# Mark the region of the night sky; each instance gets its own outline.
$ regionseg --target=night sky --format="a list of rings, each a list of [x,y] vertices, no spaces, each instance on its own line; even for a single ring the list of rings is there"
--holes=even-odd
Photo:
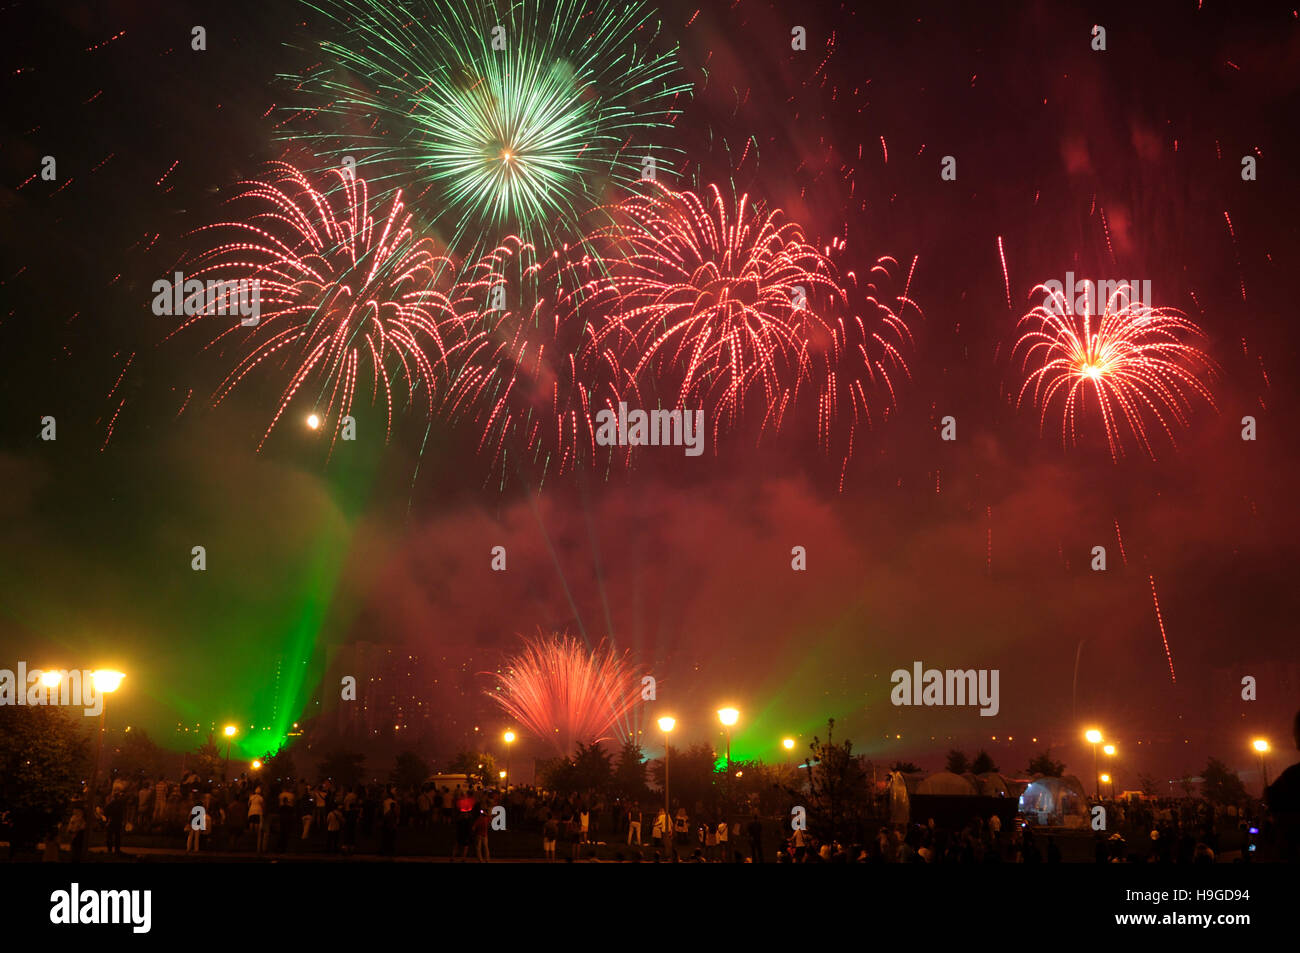
[[[209,398],[231,360],[150,313],[151,287],[195,253],[192,230],[218,219],[236,183],[305,148],[276,138],[296,91],[278,76],[311,67],[338,24],[299,4],[18,4],[0,10],[4,55],[0,177],[0,666],[118,667],[129,674],[111,715],[179,751],[199,742],[175,726],[249,721],[275,735],[314,710],[332,652],[359,641],[417,655],[437,674],[426,699],[447,717],[427,746],[440,759],[505,722],[482,693],[521,635],[553,629],[624,648],[659,679],[660,701],[640,717],[671,709],[687,741],[713,739],[719,704],[741,708],[736,756],[774,758],[781,735],[809,738],[831,717],[861,752],[938,768],[948,747],[985,748],[1011,773],[1048,745],[1079,774],[1087,768],[1081,729],[1096,723],[1121,745],[1120,786],[1197,772],[1213,754],[1253,777],[1247,739],[1263,733],[1281,750],[1300,692],[1296,618],[1295,412],[1296,118],[1300,113],[1300,20],[1289,6],[1199,4],[707,4],[654,1],[694,91],[665,137],[681,156],[662,176],[679,189],[716,183],[784,212],[818,247],[842,239],[837,263],[865,274],[881,255],[897,259],[895,294],[910,275],[911,377],[897,382],[897,408],[861,431],[845,477],[802,423],[768,434],[745,424],[700,457],[644,455],[630,472],[579,471],[534,486],[496,481],[471,432],[428,420],[418,403],[399,416],[386,443],[381,413],[358,400],[359,441],[328,456],[327,440],[301,426],[284,426],[256,451],[283,384],[272,370],[214,408]],[[1207,333],[1216,408],[1194,403],[1188,425],[1113,463],[1094,413],[1063,448],[1059,420],[1014,404],[1020,381],[1009,353],[1035,284],[1065,276],[1151,280],[1156,305],[1180,309]],[[1001,712],[892,707],[889,673],[919,660],[931,667],[1000,669]],[[1152,598],[1153,577],[1177,679],[1173,683]],[[508,571],[491,572],[489,549],[506,546]],[[1258,702],[1239,699],[1244,675],[1259,679]],[[190,50],[192,25],[207,27],[207,51]],[[193,545],[207,547],[207,572],[190,570]],[[794,24],[807,27],[808,50],[789,49]],[[940,440],[940,418],[956,416],[957,441]],[[1093,23],[1107,27],[1107,50],[1090,49]],[[1107,547],[1107,572],[1088,568],[1095,545]],[[956,157],[957,181],[940,180],[941,157]],[[56,417],[58,440],[40,440],[42,416]],[[808,571],[791,571],[794,545],[807,547]],[[1241,440],[1242,416],[1258,419],[1258,440]],[[56,181],[38,175],[45,155],[57,157]],[[1241,180],[1246,155],[1257,158],[1258,180]]]

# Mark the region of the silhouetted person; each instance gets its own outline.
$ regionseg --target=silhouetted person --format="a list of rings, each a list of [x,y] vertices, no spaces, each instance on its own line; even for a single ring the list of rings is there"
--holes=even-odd
[[[106,850],[112,854],[122,854],[122,838],[126,806],[125,797],[120,793],[113,796],[105,809],[105,815],[107,823],[107,831]]]
[[[752,858],[754,863],[760,863],[764,862],[763,856],[762,835],[762,823],[756,815],[748,824],[747,832],[750,841]]]
[[[1280,859],[1290,862],[1300,861],[1300,762],[1287,768],[1265,791],[1265,803],[1274,823]],[[1293,736],[1296,747],[1300,750],[1300,712],[1297,713],[1293,721]]]

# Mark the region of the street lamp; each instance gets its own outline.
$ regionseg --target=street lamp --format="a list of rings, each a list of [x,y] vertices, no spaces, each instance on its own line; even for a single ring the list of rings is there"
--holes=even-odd
[[[234,725],[227,725],[224,729],[224,733],[227,738],[227,749],[225,762],[225,766],[223,770],[223,782],[227,779],[228,773],[231,745],[234,736],[237,730]]]
[[[94,767],[88,799],[88,805],[92,810],[94,805],[95,789],[100,768],[103,738],[106,726],[107,695],[117,689],[124,677],[123,673],[111,670],[95,670],[91,676],[92,683],[101,699],[101,714]]]
[[[1100,731],[1095,729],[1090,729],[1085,732],[1085,739],[1092,744],[1094,752],[1094,769],[1096,798],[1100,801],[1100,779],[1098,759],[1098,746],[1102,740],[1102,735]]]
[[[739,716],[738,710],[730,707],[720,709],[717,713],[720,721],[726,729],[727,745],[727,752],[726,754],[728,773],[730,773],[731,765],[731,729],[737,723]]]
[[[502,777],[506,782],[505,786],[508,791],[509,785],[508,781],[510,766],[510,760],[511,746],[516,739],[516,733],[512,730],[508,730],[504,733],[503,738],[507,747],[506,770]]]
[[[669,780],[669,735],[675,726],[675,718],[666,716],[658,719],[658,726],[665,736],[664,779],[664,797],[665,819],[664,831],[665,845],[668,856],[672,857],[673,830],[672,817],[670,809]]]
[[[1102,752],[1108,756],[1108,758],[1112,758],[1116,755],[1117,749],[1116,745],[1112,744],[1105,744],[1102,748]],[[1111,776],[1111,797],[1113,801],[1115,796],[1113,774]]]
[[[1268,741],[1264,739],[1254,739],[1252,746],[1259,756],[1262,778],[1262,790],[1265,797],[1268,785],[1265,761],[1265,756],[1270,750],[1270,745]]]
[[[789,737],[783,738],[782,745],[787,753],[792,753],[795,746],[795,740]]]

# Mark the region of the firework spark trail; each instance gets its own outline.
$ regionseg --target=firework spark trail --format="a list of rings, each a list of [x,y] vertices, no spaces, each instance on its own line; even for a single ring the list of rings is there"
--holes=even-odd
[[[991,576],[992,570],[992,523],[991,504],[986,507],[987,530],[986,553],[986,573]]]
[[[1127,566],[1127,560],[1119,524],[1117,518],[1115,518],[1114,523],[1119,548],[1124,565]]]
[[[1239,276],[1240,289],[1243,302],[1246,301],[1246,288],[1244,280],[1244,274],[1241,268],[1240,250],[1236,240],[1235,231],[1230,218],[1229,213],[1225,210],[1224,215],[1233,245],[1235,259]]]
[[[628,652],[620,654],[603,642],[592,651],[567,634],[539,635],[526,639],[522,650],[506,662],[497,690],[486,692],[497,705],[563,756],[571,755],[576,744],[608,740],[612,732],[641,700],[641,671],[630,661]]]
[[[1063,294],[1039,284],[1047,302],[1024,315],[1018,324],[1028,327],[1014,345],[1012,353],[1025,349],[1020,371],[1026,374],[1017,399],[1018,408],[1031,393],[1033,402],[1041,407],[1040,430],[1056,398],[1061,398],[1062,445],[1078,440],[1078,420],[1093,397],[1102,420],[1113,461],[1125,453],[1120,424],[1151,457],[1155,457],[1146,419],[1152,416],[1175,446],[1173,424],[1188,427],[1193,395],[1215,407],[1214,399],[1202,377],[1212,378],[1217,366],[1195,342],[1204,337],[1199,327],[1175,309],[1149,307],[1129,301],[1133,293],[1126,283],[1110,294],[1102,315],[1073,314]]]
[[[1168,662],[1172,682],[1176,685],[1176,674],[1159,603],[1153,574],[1149,576],[1154,608]]]
[[[997,236],[997,242],[1002,271],[1004,279],[1004,285],[1008,307],[1011,311],[1012,304],[1008,270],[1002,236]]]
[[[331,449],[352,406],[363,367],[368,369],[372,403],[381,393],[387,408],[388,434],[392,428],[395,375],[404,380],[410,401],[423,388],[430,414],[450,354],[467,344],[450,300],[434,283],[447,264],[429,239],[416,239],[399,191],[382,217],[373,217],[365,181],[338,170],[331,174],[337,188],[329,196],[291,165],[276,162],[267,180],[244,182],[232,203],[248,207],[248,217],[203,227],[196,234],[212,232],[224,238],[196,258],[189,279],[259,283],[260,322],[246,328],[235,322],[221,330],[205,349],[216,349],[233,342],[241,346],[242,355],[212,395],[218,405],[255,370],[276,366],[289,373],[271,421],[258,445],[260,450],[300,390],[312,382],[320,386],[312,409],[335,421]],[[189,316],[169,337],[214,319],[188,307]]]
[[[306,139],[318,156],[336,165],[348,154],[362,164],[381,163],[398,171],[374,180],[387,190],[392,176],[408,177],[411,194],[433,193],[434,220],[449,236],[449,248],[469,264],[512,233],[533,244],[551,244],[558,232],[580,237],[580,214],[597,205],[606,184],[625,187],[641,177],[643,154],[631,148],[645,137],[666,130],[681,110],[674,104],[691,86],[681,80],[676,47],[664,40],[652,8],[640,0],[591,8],[585,0],[448,0],[430,5],[393,0],[373,3],[322,0],[323,11],[348,38],[322,44],[326,64],[299,77],[285,77],[314,109],[288,108],[293,117],[280,130],[284,139]],[[299,117],[331,119],[330,128],[299,128]],[[658,141],[654,154],[661,163],[674,153]]]

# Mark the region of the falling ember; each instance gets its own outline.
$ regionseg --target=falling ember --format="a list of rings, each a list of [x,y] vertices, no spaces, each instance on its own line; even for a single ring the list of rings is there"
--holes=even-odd
[[[1119,548],[1124,565],[1127,565],[1127,560],[1119,524],[1117,518],[1114,521],[1117,538]]]
[[[1012,306],[1008,272],[1002,236],[998,236],[997,241],[1003,276],[1007,303],[1009,311]]]
[[[987,574],[991,575],[992,547],[992,526],[991,505],[986,506],[987,528],[986,555],[986,570]]]
[[[1154,581],[1154,576],[1150,575],[1149,577],[1156,616],[1160,630],[1164,647],[1168,662],[1171,676],[1171,682],[1176,683],[1176,676],[1173,663],[1166,632],[1160,608],[1156,588]]]

